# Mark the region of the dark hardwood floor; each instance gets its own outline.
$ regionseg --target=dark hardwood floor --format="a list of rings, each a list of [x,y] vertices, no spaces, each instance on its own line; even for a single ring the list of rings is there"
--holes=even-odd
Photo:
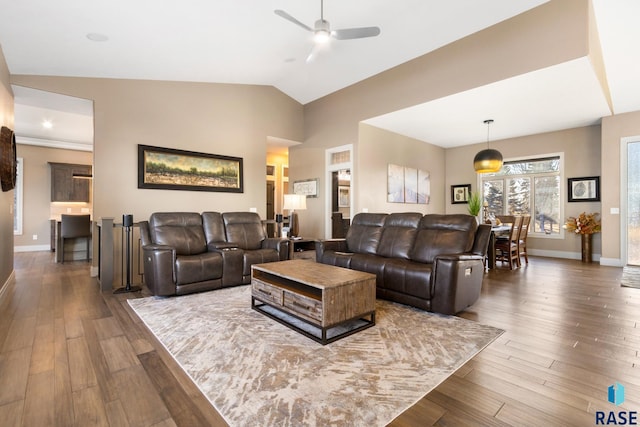
[[[640,329],[640,289],[620,287],[621,269],[573,261],[531,257],[529,265],[517,270],[498,269],[486,274],[480,301],[459,316],[504,329],[504,334],[414,406],[390,423],[394,426],[570,426],[595,426],[595,411],[640,410]],[[168,354],[130,310],[125,300],[141,294],[100,294],[95,278],[89,277],[89,265],[83,262],[55,264],[49,252],[18,253],[15,257],[16,282],[10,284],[0,299],[0,426],[220,426],[227,425]],[[607,388],[616,381],[626,387],[626,402],[617,408],[607,401]]]

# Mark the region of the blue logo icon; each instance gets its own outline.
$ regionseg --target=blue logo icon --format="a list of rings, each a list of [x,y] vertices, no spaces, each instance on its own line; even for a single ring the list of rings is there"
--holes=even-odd
[[[608,400],[609,402],[618,406],[624,403],[625,397],[625,389],[623,385],[617,382],[616,383],[608,387]]]

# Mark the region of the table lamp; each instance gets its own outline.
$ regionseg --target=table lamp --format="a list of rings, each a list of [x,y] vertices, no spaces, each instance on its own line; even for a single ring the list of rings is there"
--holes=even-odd
[[[289,222],[290,232],[290,237],[297,237],[299,232],[299,223],[297,213],[295,210],[306,210],[306,195],[290,194],[284,194],[284,202],[283,209],[290,210]]]

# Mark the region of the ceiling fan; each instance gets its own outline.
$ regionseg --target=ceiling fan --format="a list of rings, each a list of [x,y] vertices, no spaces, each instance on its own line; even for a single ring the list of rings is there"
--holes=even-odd
[[[274,10],[275,14],[293,23],[310,32],[314,33],[314,41],[318,44],[326,43],[332,37],[338,40],[345,40],[362,38],[378,36],[380,33],[380,27],[362,27],[331,30],[329,21],[324,19],[323,6],[323,0],[321,0],[321,15],[320,19],[316,21],[313,28],[310,27],[301,22],[286,12],[280,9]]]

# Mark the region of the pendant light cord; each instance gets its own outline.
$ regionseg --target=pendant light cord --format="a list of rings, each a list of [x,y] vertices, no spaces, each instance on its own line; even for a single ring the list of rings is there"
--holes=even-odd
[[[491,119],[484,120],[484,123],[487,124],[487,148],[489,148],[490,134],[490,128],[491,122],[492,124],[494,120],[492,119]]]

